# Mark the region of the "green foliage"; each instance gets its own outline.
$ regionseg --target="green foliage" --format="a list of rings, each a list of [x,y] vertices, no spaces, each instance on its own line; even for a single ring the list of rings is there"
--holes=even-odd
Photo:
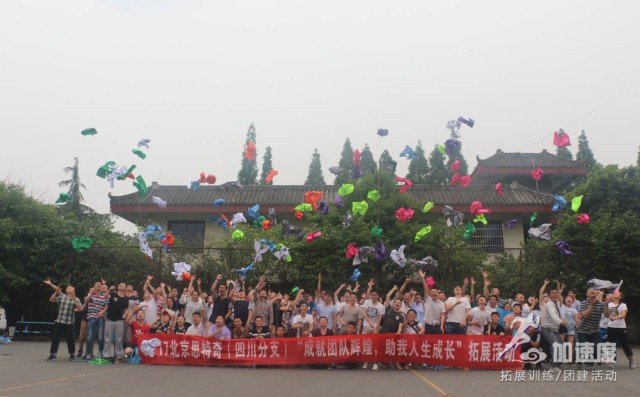
[[[449,182],[449,168],[445,164],[445,160],[443,154],[439,150],[437,146],[435,146],[429,157],[430,169],[430,173],[429,184],[436,185],[447,185]]]
[[[266,146],[265,153],[263,159],[262,170],[260,180],[260,185],[272,185],[274,182],[266,182],[265,178],[266,179],[269,173],[269,172],[273,170],[272,159],[272,149],[270,146]]]
[[[419,142],[415,150],[415,158],[410,162],[408,172],[406,178],[413,182],[415,184],[428,184],[430,181],[430,174],[431,172],[428,161],[425,156],[425,153],[423,148],[421,142]]]
[[[360,166],[364,174],[374,174],[377,170],[377,164],[370,149],[369,145],[365,143],[365,146],[361,154]]]
[[[451,169],[452,165],[456,160],[460,161],[460,166],[458,172],[460,175],[464,175],[468,174],[468,165],[462,153],[462,144],[460,144],[460,148],[455,151],[448,156],[446,166],[446,170],[448,171]]]
[[[258,170],[257,165],[257,156],[253,159],[249,160],[245,158],[244,154],[248,144],[250,142],[256,143],[256,132],[255,128],[252,123],[248,129],[245,143],[242,154],[241,168],[238,174],[238,181],[243,185],[256,185],[257,183]]]
[[[389,252],[405,244],[407,258],[420,259],[431,254],[441,263],[433,274],[441,288],[450,288],[461,283],[465,275],[479,274],[482,261],[487,257],[483,252],[468,249],[462,239],[462,229],[447,228],[444,221],[434,222],[432,232],[416,243],[413,236],[428,223],[419,209],[425,204],[415,202],[409,194],[401,194],[390,172],[378,172],[373,175],[366,175],[359,180],[353,193],[343,198],[343,210],[332,207],[328,215],[324,216],[317,213],[306,213],[304,232],[320,231],[323,236],[310,243],[290,237],[284,240],[278,227],[265,231],[245,225],[238,226],[245,234],[244,240],[232,240],[227,236],[215,242],[216,246],[222,247],[218,259],[208,262],[202,272],[212,276],[216,271],[234,277],[233,270],[246,266],[254,259],[253,240],[265,238],[276,243],[282,243],[291,249],[292,262],[277,261],[271,253],[264,254],[261,262],[255,264],[257,270],[248,274],[248,285],[254,285],[259,275],[264,274],[271,283],[271,288],[287,291],[296,286],[309,290],[315,290],[318,272],[323,274],[323,288],[333,290],[343,283],[350,283],[349,278],[353,271],[352,260],[345,257],[346,248],[349,243],[354,243],[357,247],[374,246],[378,239],[371,237],[370,231],[376,224],[384,229],[381,239]],[[401,268],[389,259],[378,263],[371,257],[368,263],[361,266],[362,276],[359,281],[363,283],[375,276],[379,291],[387,292],[394,284],[401,284],[405,278],[415,276],[416,268],[409,264]],[[353,202],[367,200],[370,207],[363,217],[357,216],[349,228],[342,227],[343,217]],[[417,209],[412,221],[401,223],[395,219],[394,212],[401,207]],[[366,199],[368,192],[375,189],[380,192],[380,200],[374,203]],[[420,284],[414,285],[421,290]]]
[[[573,156],[570,150],[566,147],[557,147],[556,151],[556,155],[561,158],[568,160],[573,160]]]
[[[343,146],[341,157],[339,163],[340,173],[336,177],[333,184],[338,186],[348,182],[351,177],[351,175],[353,168],[353,149],[349,138],[346,138],[345,142]]]
[[[576,160],[583,162],[587,168],[588,172],[592,172],[595,168],[599,166],[598,162],[596,161],[593,153],[590,147],[586,134],[583,129],[578,139],[578,151],[576,155]]]
[[[327,185],[324,179],[321,161],[320,155],[317,148],[314,150],[308,170],[308,175],[304,184],[308,186],[318,186]]]
[[[576,289],[580,294],[584,294],[586,282],[592,278],[606,279],[616,282],[624,280],[623,292],[628,305],[637,307],[640,303],[640,272],[638,268],[638,256],[640,252],[640,167],[634,166],[620,169],[612,164],[595,170],[588,175],[587,180],[565,196],[569,201],[575,196],[584,195],[579,213],[588,213],[592,222],[587,225],[576,225],[576,214],[568,208],[559,216],[557,229],[553,233],[552,240],[548,243],[528,239],[520,256],[506,254],[498,258],[489,268],[493,285],[501,287],[504,296],[512,296],[516,291],[536,295],[544,278],[558,279],[567,284],[568,289]],[[573,255],[560,255],[553,244],[556,240],[563,240],[568,242]]]
[[[74,285],[80,294],[85,293],[91,284],[104,276],[110,284],[121,280],[138,285],[151,270],[149,263],[137,248],[137,238],[113,232],[111,216],[95,214],[91,211],[84,211],[81,218],[72,212],[57,210],[54,206],[43,204],[25,194],[24,187],[6,182],[0,182],[0,300],[12,315],[23,315],[28,318],[32,315],[42,320],[42,308],[56,310],[45,302],[51,291],[42,285],[42,280],[49,276],[55,284]],[[95,245],[81,253],[76,252],[71,245],[72,237],[86,237],[94,239]]]
[[[382,153],[379,160],[381,170],[384,170],[386,173],[395,175],[395,173],[388,170],[389,164],[390,164],[394,161],[389,152],[385,149]]]

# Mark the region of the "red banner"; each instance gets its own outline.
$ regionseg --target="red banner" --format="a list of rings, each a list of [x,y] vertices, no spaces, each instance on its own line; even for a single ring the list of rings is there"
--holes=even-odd
[[[181,335],[147,334],[138,337],[140,358],[144,364],[213,366],[218,365],[253,365],[326,364],[360,363],[369,362],[396,362],[426,364],[479,369],[522,369],[519,350],[509,352],[500,360],[500,353],[512,337],[504,336],[414,335],[383,334],[301,338],[261,339],[242,339],[219,342],[215,339]]]

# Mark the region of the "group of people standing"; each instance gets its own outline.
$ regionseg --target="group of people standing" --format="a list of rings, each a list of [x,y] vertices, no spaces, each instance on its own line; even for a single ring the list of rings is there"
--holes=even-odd
[[[48,360],[56,360],[60,338],[64,335],[67,341],[70,360],[80,357],[86,360],[94,359],[94,342],[98,342],[97,357],[120,362],[132,353],[141,334],[156,333],[193,335],[224,341],[232,339],[330,336],[340,334],[365,334],[386,333],[442,335],[512,335],[520,325],[518,319],[539,315],[541,328],[529,330],[531,341],[523,346],[523,350],[575,339],[596,343],[601,340],[601,317],[609,322],[606,333],[609,339],[620,341],[631,367],[636,368],[632,352],[627,343],[625,318],[628,310],[619,291],[605,297],[601,292],[589,289],[585,301],[577,301],[573,290],[562,299],[563,284],[557,283],[557,288],[546,291],[550,281],[546,280],[537,297],[532,294],[525,302],[525,296],[519,293],[509,300],[501,298],[499,289],[492,286],[487,273],[483,273],[483,292],[475,295],[475,278],[465,278],[462,286],[455,286],[452,297],[431,285],[423,271],[418,271],[424,295],[410,287],[411,278],[382,295],[375,287],[375,280],[371,279],[363,292],[358,282],[354,287],[343,284],[333,293],[322,289],[322,274],[318,275],[315,297],[301,288],[285,293],[268,290],[265,277],[259,278],[255,287],[247,287],[245,280],[224,282],[221,274],[216,277],[208,292],[202,291],[202,281],[193,276],[182,292],[163,283],[152,287],[153,276],[148,276],[142,288],[142,300],[132,285],[122,283],[109,287],[105,280],[97,281],[82,301],[76,297],[74,287],[66,286],[65,293],[48,279],[44,282],[55,290],[50,299],[59,306]],[[76,353],[74,338],[75,313],[80,315],[80,343]],[[397,369],[408,369],[410,364],[397,364]],[[380,368],[379,363],[372,363],[372,370]]]

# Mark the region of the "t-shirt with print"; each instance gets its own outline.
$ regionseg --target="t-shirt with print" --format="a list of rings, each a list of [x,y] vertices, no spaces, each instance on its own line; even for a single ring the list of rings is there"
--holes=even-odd
[[[318,319],[323,316],[327,318],[328,322],[328,329],[332,329],[334,325],[333,318],[336,313],[337,315],[337,310],[335,305],[331,303],[328,305],[325,304],[324,301],[319,301],[316,306],[317,310],[317,317]],[[319,323],[314,326],[319,327]]]
[[[111,291],[109,299],[109,305],[107,309],[107,314],[106,316],[109,321],[122,321],[124,313],[128,308],[129,304],[129,299],[125,296],[119,296],[116,291]]]
[[[366,300],[362,307],[363,312],[366,313],[366,317],[363,315],[363,330],[368,331],[374,329],[377,320],[379,315],[384,315],[385,311],[384,305],[378,301],[375,305],[371,300]],[[374,325],[370,324],[367,320],[367,316],[373,324]]]
[[[405,317],[402,311],[396,312],[389,306],[385,308],[385,313],[383,316],[381,326],[381,333],[397,333],[399,328],[400,323],[404,321]]]
[[[472,322],[479,322],[479,325],[475,325],[467,324],[467,330],[468,334],[473,335],[482,335],[485,325],[489,323],[491,314],[485,307],[485,310],[480,310],[479,306],[470,310],[469,314]]]
[[[458,298],[454,297],[450,297],[445,302],[446,306],[452,305],[456,303],[458,299],[462,302],[456,305],[450,309],[447,313],[446,322],[461,323],[465,318],[466,310],[470,310],[471,306],[469,300],[465,297]]]
[[[611,320],[611,316],[619,316],[623,311],[627,310],[627,306],[624,302],[617,305],[610,301],[608,304],[610,314],[609,321],[607,327],[610,328],[617,328],[622,329],[626,328],[626,322],[624,318],[621,319]]]
[[[301,328],[297,328],[297,336],[300,337],[302,336],[304,331],[305,332],[310,331],[313,326],[314,321],[312,316],[308,314],[306,314],[304,318],[300,315],[298,315],[294,316],[293,321],[293,325],[302,325],[302,327]]]
[[[108,305],[109,301],[107,297],[102,294],[92,294],[89,299],[88,304],[88,312],[87,319],[97,318],[101,318],[98,314]]]
[[[141,325],[138,324],[137,321],[131,321],[131,337],[130,341],[131,345],[137,346],[138,341],[136,336],[141,335],[146,333],[150,333],[150,327],[146,322]]]

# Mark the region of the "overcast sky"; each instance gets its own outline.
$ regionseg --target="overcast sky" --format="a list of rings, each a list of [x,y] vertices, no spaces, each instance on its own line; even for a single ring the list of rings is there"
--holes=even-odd
[[[129,180],[111,188],[94,174],[99,166],[111,160],[123,165],[138,164],[136,174],[161,184],[187,185],[203,171],[216,175],[219,183],[236,179],[246,132],[251,122],[256,124],[259,164],[266,145],[272,145],[277,184],[303,184],[314,147],[319,149],[327,183],[334,181],[327,168],[337,163],[346,136],[357,149],[369,143],[376,158],[386,148],[396,158],[405,145],[415,146],[419,139],[427,149],[447,139],[446,121],[462,115],[476,119],[476,128],[462,130],[463,153],[473,168],[476,156],[487,158],[500,148],[506,151],[535,152],[553,150],[552,133],[563,126],[571,136],[576,152],[579,130],[585,129],[598,162],[633,165],[640,142],[640,55],[640,1],[395,1],[240,1],[84,0],[3,2],[0,11],[0,130],[4,139],[0,147],[0,169],[7,179],[24,183],[33,195],[52,204],[62,190],[56,184],[65,177],[62,169],[79,157],[87,204],[101,212],[109,211],[108,192],[119,195],[136,191]],[[131,153],[139,138],[152,139],[147,159],[141,160]],[[79,131],[94,126],[99,135],[84,137]],[[389,137],[376,136],[377,128],[388,128]],[[124,220],[117,225],[121,230],[134,230]],[[401,159],[398,171],[405,173],[408,161]]]

